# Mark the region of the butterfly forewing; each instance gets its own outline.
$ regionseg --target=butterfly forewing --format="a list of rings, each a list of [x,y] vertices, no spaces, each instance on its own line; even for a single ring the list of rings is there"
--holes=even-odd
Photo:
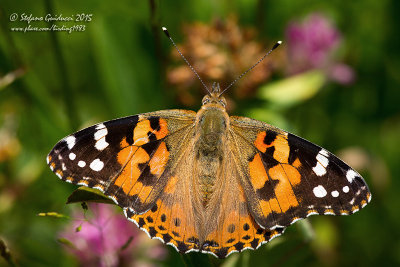
[[[242,157],[241,166],[243,170],[242,182],[244,186],[250,209],[256,221],[264,227],[271,229],[278,227],[285,227],[298,220],[314,214],[339,215],[347,215],[356,212],[370,201],[371,195],[365,182],[359,174],[333,154],[310,142],[294,135],[281,130],[265,123],[242,117],[231,117],[231,122],[234,142],[239,143],[240,153],[245,155],[246,159]]]
[[[130,208],[138,212],[143,212],[151,208],[167,181],[169,177],[165,171],[171,160],[170,154],[175,152],[175,147],[168,144],[170,138],[179,138],[180,134],[186,129],[193,126],[194,112],[188,111],[171,110],[148,113],[132,116],[101,123],[79,131],[63,139],[57,143],[46,159],[53,172],[62,180],[72,183],[98,189],[114,200],[117,204],[124,208]]]

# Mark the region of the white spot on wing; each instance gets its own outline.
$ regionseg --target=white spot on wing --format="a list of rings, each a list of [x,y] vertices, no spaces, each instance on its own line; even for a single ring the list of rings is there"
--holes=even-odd
[[[67,144],[68,148],[68,149],[72,149],[74,146],[76,142],[76,138],[73,136],[69,136],[64,139]]]
[[[86,162],[82,161],[79,161],[78,164],[79,167],[85,167],[86,166]]]
[[[95,129],[98,130],[105,128],[105,125],[102,123],[101,123],[97,125]]]
[[[321,149],[321,151],[319,153],[324,156],[327,157],[329,156],[328,152],[324,149]]]
[[[324,155],[326,153],[320,153],[324,151],[326,152],[325,150],[321,150],[317,156],[316,155],[316,159],[323,165],[321,166],[327,167],[329,163],[329,162],[328,158]]]
[[[319,176],[322,176],[326,174],[326,169],[322,166],[320,162],[317,162],[317,165],[314,167],[313,168],[314,173]]]
[[[94,133],[94,139],[97,140],[98,140],[104,137],[108,134],[108,132],[107,128],[103,128],[98,130]]]
[[[325,189],[322,185],[319,185],[313,189],[313,192],[316,197],[321,198],[326,196],[327,195],[327,191]]]
[[[346,176],[347,180],[351,183],[352,183],[355,177],[358,176],[356,172],[353,170],[351,169],[347,171]]]
[[[65,171],[66,169],[66,167],[64,163],[62,163],[62,170]]]
[[[344,186],[342,190],[343,190],[344,193],[348,193],[349,191],[349,187],[348,186]]]
[[[91,162],[90,167],[91,169],[95,171],[99,171],[103,169],[104,165],[104,163],[99,159],[95,159],[95,160]]]
[[[72,160],[74,160],[76,158],[76,154],[71,152],[69,155],[69,159]]]
[[[332,191],[331,193],[332,197],[336,197],[335,198],[339,196],[339,192],[335,190],[336,191]]]
[[[313,172],[319,176],[322,176],[326,174],[326,167],[327,167],[329,163],[328,156],[329,156],[327,151],[323,149],[321,149],[317,155],[316,158],[317,162],[315,167],[313,167]]]
[[[47,164],[49,164],[50,160],[50,156],[48,155],[46,158]]]
[[[100,139],[96,142],[95,147],[96,149],[100,151],[104,150],[109,144],[110,143],[106,142],[105,137]]]

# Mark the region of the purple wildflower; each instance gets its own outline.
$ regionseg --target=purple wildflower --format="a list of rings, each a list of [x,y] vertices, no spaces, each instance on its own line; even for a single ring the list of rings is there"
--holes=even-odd
[[[322,69],[330,79],[342,84],[346,84],[351,83],[354,79],[354,71],[348,66],[341,63],[337,63],[334,59],[335,53],[342,43],[342,38],[340,33],[335,27],[332,22],[320,14],[311,14],[302,23],[296,22],[290,23],[286,31],[286,37],[288,44],[288,70],[289,74],[295,74],[313,69]]]
[[[90,216],[83,216],[81,211],[73,214],[74,220],[72,224],[68,225],[60,235],[60,237],[64,238],[71,242],[72,246],[68,248],[70,252],[76,255],[81,265],[86,266],[130,266],[137,265],[133,263],[135,251],[133,249],[143,242],[138,241],[142,232],[133,224],[120,214],[115,213],[112,205],[100,204],[89,204],[89,213],[93,214]],[[149,247],[145,250],[150,251],[154,250],[154,247]],[[164,254],[156,250],[158,255]]]

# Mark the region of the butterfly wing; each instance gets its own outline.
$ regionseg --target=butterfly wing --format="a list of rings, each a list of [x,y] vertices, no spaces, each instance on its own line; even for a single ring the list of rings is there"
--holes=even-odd
[[[159,196],[154,207],[142,214],[138,214],[131,210],[127,210],[126,216],[131,220],[137,223],[140,228],[146,231],[151,238],[159,239],[172,246],[180,252],[200,251],[200,234],[198,213],[195,212],[196,204],[193,190],[194,184],[194,166],[195,160],[193,150],[193,139],[194,129],[186,131],[173,141],[167,142],[169,146],[181,146],[175,149],[177,158],[173,159],[173,164],[170,165],[169,172],[170,178]]]
[[[121,207],[136,213],[143,213],[152,208],[171,177],[170,172],[172,166],[176,161],[174,157],[181,148],[181,145],[171,145],[175,139],[179,139],[184,135],[192,131],[196,112],[177,110],[167,110],[126,117],[98,124],[77,132],[59,141],[48,155],[47,162],[51,169],[60,179],[72,183],[98,189],[117,203]]]
[[[234,252],[239,252],[248,249],[257,249],[258,247],[283,233],[284,228],[277,228],[273,230],[265,229],[261,228],[254,220],[249,210],[243,187],[240,182],[240,171],[238,167],[238,159],[231,149],[227,148],[220,175],[217,179],[219,183],[216,183],[214,193],[207,208],[207,225],[203,232],[205,232],[205,238],[202,245],[202,250],[215,255],[220,258],[224,258]]]
[[[354,213],[367,204],[371,198],[371,194],[366,183],[358,173],[330,152],[306,140],[262,122],[242,117],[231,117],[231,130],[230,139],[236,157],[242,160],[239,164],[241,171],[241,180],[250,211],[257,223],[264,228],[271,229],[278,227],[285,227],[300,219],[316,214],[346,215]]]

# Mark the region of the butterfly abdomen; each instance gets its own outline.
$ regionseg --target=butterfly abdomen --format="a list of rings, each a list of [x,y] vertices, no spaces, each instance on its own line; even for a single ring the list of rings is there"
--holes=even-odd
[[[224,144],[227,137],[227,126],[229,118],[224,108],[220,105],[214,103],[210,103],[202,107],[202,108],[197,115],[197,126],[199,129],[197,138],[195,145],[195,152],[197,164],[199,190],[201,195],[203,206],[207,205],[214,191],[214,187],[220,170],[223,163],[224,154],[225,154]]]

